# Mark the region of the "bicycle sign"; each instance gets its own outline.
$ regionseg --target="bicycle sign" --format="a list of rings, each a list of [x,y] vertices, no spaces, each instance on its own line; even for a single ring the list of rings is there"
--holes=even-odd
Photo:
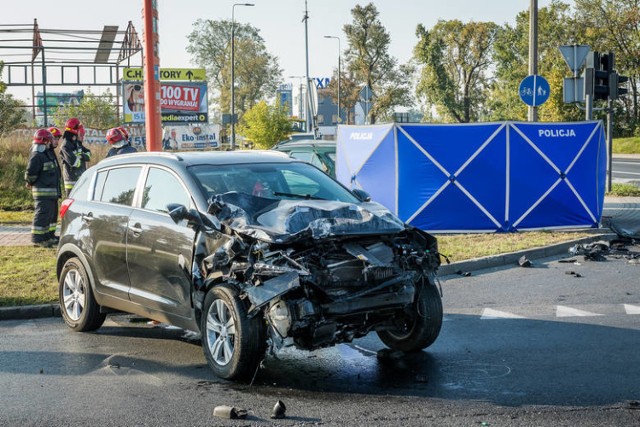
[[[522,80],[519,87],[519,96],[524,103],[530,106],[535,107],[540,105],[547,101],[550,95],[550,87],[548,82],[544,77],[537,75],[529,75]]]

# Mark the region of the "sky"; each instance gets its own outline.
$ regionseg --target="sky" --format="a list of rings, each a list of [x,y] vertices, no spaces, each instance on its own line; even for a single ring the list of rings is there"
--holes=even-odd
[[[458,19],[462,21],[492,21],[499,24],[514,23],[517,14],[529,8],[530,0],[372,0],[379,12],[379,18],[391,36],[390,53],[401,63],[407,62],[417,41],[415,30],[419,23],[430,29],[439,20]],[[36,17],[40,28],[101,30],[104,25],[118,25],[123,31],[131,20],[141,38],[143,31],[141,15],[143,0],[55,0],[29,0],[12,2],[11,7],[4,7],[0,24],[31,24]],[[303,76],[305,72],[305,29],[302,21],[306,0],[247,0],[254,3],[253,7],[235,6],[235,20],[258,27],[269,52],[277,57],[285,82],[297,84],[298,80],[288,76]],[[230,20],[234,1],[226,0],[158,0],[160,48],[160,64],[162,68],[190,68],[195,66],[186,50],[187,36],[192,30],[192,24],[196,19]],[[308,20],[310,77],[330,77],[338,62],[338,40],[324,38],[325,34],[340,37],[342,50],[348,45],[342,27],[352,21],[350,10],[357,4],[366,5],[369,1],[343,0],[307,0]],[[552,0],[538,0],[539,8],[547,6]]]

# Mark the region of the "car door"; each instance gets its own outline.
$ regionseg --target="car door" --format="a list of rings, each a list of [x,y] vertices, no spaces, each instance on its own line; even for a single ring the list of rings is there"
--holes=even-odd
[[[121,299],[128,300],[130,283],[126,260],[126,241],[129,216],[133,210],[133,205],[135,189],[142,170],[142,166],[129,166],[102,170],[97,173],[93,197],[93,202],[87,205],[82,214],[82,229],[78,233],[87,248],[87,253],[92,259],[97,281],[95,290],[100,293]]]
[[[159,166],[151,166],[145,171],[143,190],[136,202],[137,206],[129,217],[127,236],[127,262],[131,283],[129,294],[131,301],[141,305],[152,311],[161,311],[186,318],[190,318],[191,308],[191,280],[190,280],[195,232],[187,226],[186,221],[177,224],[168,216],[167,205],[171,203],[177,203],[190,207],[194,205],[185,186],[175,173]]]

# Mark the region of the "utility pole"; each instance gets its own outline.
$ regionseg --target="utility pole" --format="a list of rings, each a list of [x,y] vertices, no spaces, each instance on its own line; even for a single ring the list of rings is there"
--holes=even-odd
[[[305,0],[305,11],[304,15],[303,20],[305,27],[305,44],[306,66],[306,77],[307,95],[306,93],[307,101],[307,109],[306,120],[307,132],[312,132],[313,130],[315,136],[315,112],[312,106],[311,93],[310,81],[309,68],[309,60],[308,37],[308,18],[309,18],[307,6],[307,0]]]
[[[236,120],[235,115],[235,21],[234,14],[236,6],[254,6],[254,4],[246,3],[235,3],[232,7],[231,46],[231,101],[230,99],[231,107],[231,150],[235,150],[236,146],[235,129],[235,124]]]
[[[537,21],[538,21],[538,0],[530,0],[530,11],[529,34],[529,75],[537,75],[537,59],[538,53],[537,49],[538,39]],[[528,122],[537,122],[537,107],[533,106],[528,106]]]
[[[157,2],[154,0],[144,0],[143,16],[144,24],[144,88],[145,110],[145,121],[146,143],[147,151],[162,151],[162,123],[161,118],[159,69],[160,65],[158,33],[158,19]]]

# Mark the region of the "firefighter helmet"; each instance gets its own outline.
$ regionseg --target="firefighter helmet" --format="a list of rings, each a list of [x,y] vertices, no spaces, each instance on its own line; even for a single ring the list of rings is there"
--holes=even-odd
[[[123,133],[120,129],[116,128],[111,128],[107,133],[106,138],[109,144],[113,145],[122,142],[126,141],[125,135]]]
[[[47,129],[39,129],[34,133],[33,142],[35,144],[43,144],[41,145],[52,143],[54,138],[51,132]]]
[[[76,135],[78,134],[78,130],[81,125],[81,123],[79,119],[74,117],[69,119],[68,119],[65,124],[65,132],[69,132]]]
[[[47,129],[50,131],[54,138],[59,138],[63,135],[60,129],[56,127],[51,127]]]

